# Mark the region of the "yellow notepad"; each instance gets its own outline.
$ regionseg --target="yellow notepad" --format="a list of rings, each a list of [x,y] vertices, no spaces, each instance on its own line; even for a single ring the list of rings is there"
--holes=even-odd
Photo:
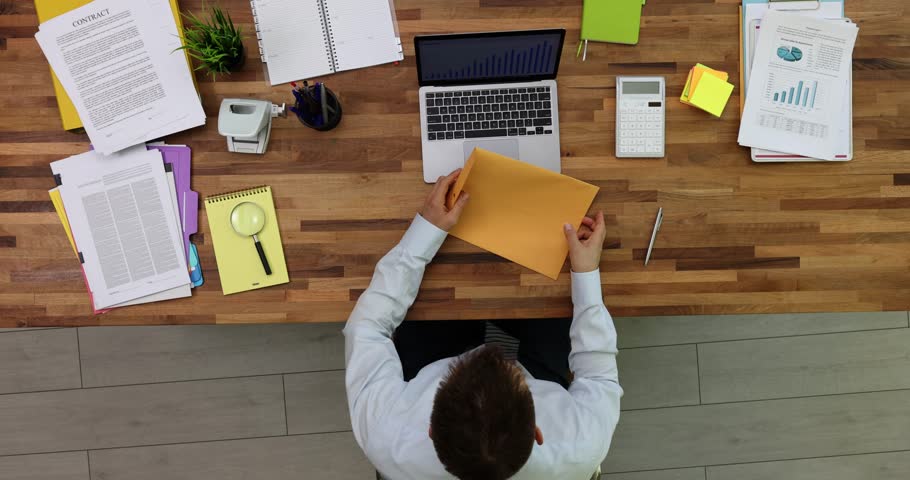
[[[450,207],[462,190],[469,193],[470,199],[457,224],[449,233],[454,236],[554,279],[558,277],[568,253],[568,247],[563,227],[568,222],[578,229],[599,188],[581,181],[477,147],[473,152],[447,200]]]
[[[271,189],[268,185],[255,188],[212,196],[205,199],[205,207],[218,269],[224,295],[286,283],[289,279]],[[272,271],[271,275],[266,274],[259,257],[252,237],[242,236],[234,231],[231,222],[231,214],[235,206],[245,202],[252,202],[265,210],[265,220],[264,225],[258,236]]]

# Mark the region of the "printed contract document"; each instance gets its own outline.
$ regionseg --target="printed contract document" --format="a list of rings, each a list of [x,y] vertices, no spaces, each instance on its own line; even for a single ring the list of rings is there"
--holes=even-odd
[[[96,151],[106,155],[140,143],[204,124],[205,116],[184,53],[174,50],[182,45],[168,0],[136,0],[128,2],[109,0],[97,0],[43,23],[35,37],[64,88],[72,99]]]
[[[854,24],[835,22],[770,10],[764,16],[749,80],[749,86],[738,139],[740,145],[830,160],[834,160],[840,143],[837,135],[843,135],[843,116],[850,114],[847,91],[850,86],[851,60],[858,29]]]

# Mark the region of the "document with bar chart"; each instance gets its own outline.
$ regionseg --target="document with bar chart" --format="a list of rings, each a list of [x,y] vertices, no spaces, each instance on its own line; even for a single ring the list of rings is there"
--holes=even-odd
[[[746,146],[835,161],[839,153],[843,153],[845,126],[849,126],[850,100],[852,52],[858,30],[853,23],[827,21],[770,10],[762,20],[761,31],[754,53],[745,106],[740,126],[739,143]]]

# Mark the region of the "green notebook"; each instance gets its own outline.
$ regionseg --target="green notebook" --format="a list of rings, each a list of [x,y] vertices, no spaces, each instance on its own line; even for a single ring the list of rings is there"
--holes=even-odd
[[[584,6],[581,30],[581,41],[594,41],[627,44],[637,44],[639,39],[640,22],[643,0],[584,0]]]

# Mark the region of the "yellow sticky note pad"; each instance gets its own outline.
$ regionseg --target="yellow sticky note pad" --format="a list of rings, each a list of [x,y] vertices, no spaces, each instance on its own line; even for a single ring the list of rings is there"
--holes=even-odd
[[[687,104],[691,105],[691,97],[697,89],[701,79],[706,74],[717,77],[725,81],[729,78],[729,75],[725,72],[718,71],[699,63],[690,70],[685,87],[680,98],[681,102]]]
[[[720,117],[732,93],[734,86],[719,77],[711,75],[703,75],[696,90],[695,88],[689,99],[690,104],[708,112],[717,117]]]
[[[693,71],[692,82],[692,90],[693,94],[697,90],[701,80],[707,74],[708,77],[712,76],[720,79],[724,81],[727,81],[729,77],[728,73],[714,70],[703,66],[699,64]],[[699,68],[699,66],[703,67],[705,68]]]

